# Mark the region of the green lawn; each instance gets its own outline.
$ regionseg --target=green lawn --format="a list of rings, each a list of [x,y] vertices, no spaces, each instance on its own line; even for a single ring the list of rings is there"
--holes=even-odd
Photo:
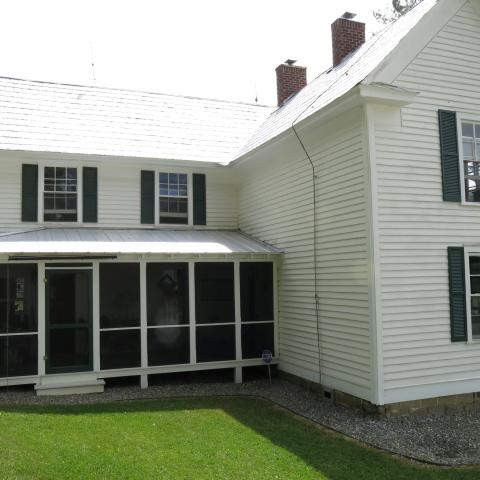
[[[416,466],[377,451],[363,447],[336,434],[324,431],[264,401],[256,399],[227,397],[222,398],[171,399],[92,405],[60,406],[0,406],[0,478],[79,479],[99,478],[140,479],[287,479],[369,479],[480,479],[480,468],[448,469]]]

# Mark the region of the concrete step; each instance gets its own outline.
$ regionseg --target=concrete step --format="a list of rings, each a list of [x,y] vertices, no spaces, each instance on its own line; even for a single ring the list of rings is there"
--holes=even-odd
[[[43,382],[35,385],[35,391],[38,396],[45,396],[66,395],[96,393],[103,393],[105,382],[104,380],[98,379],[99,380],[77,381],[66,381],[63,383],[58,382],[50,383]]]

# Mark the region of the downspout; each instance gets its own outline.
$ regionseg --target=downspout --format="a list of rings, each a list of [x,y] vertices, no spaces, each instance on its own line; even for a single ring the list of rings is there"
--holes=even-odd
[[[319,303],[318,292],[317,253],[316,215],[316,173],[314,164],[310,156],[295,127],[295,123],[304,112],[302,111],[298,117],[293,121],[291,127],[297,139],[309,162],[311,169],[312,175],[313,212],[312,210],[313,220],[313,262],[314,284],[314,292],[315,312],[317,335],[318,357],[318,362],[319,384],[322,385],[321,360],[321,337],[320,322]]]

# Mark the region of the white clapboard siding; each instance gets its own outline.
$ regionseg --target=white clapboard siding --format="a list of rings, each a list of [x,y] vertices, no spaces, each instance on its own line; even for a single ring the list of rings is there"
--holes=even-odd
[[[50,166],[92,166],[98,168],[98,223],[87,226],[123,228],[152,228],[140,225],[140,173],[141,169],[154,170],[177,171],[174,166],[161,167],[161,162],[147,163],[143,164],[134,158],[130,163],[123,159],[107,158],[99,160],[85,160],[85,157],[79,157],[77,161],[71,159],[67,162],[57,159],[46,162]],[[3,231],[53,225],[49,223],[21,223],[21,179],[22,163],[38,163],[33,152],[26,160],[6,151],[0,153],[0,227]],[[179,167],[179,171],[187,173],[206,173],[207,228],[229,229],[234,230],[238,229],[237,208],[237,186],[233,183],[226,183],[224,167],[208,168],[191,168]]]
[[[480,343],[450,343],[450,333],[447,246],[468,243],[480,244],[480,208],[442,201],[442,181],[439,146],[437,109],[445,109],[480,114],[480,19],[468,1],[396,80],[396,86],[420,92],[415,102],[402,110],[402,125],[394,128],[376,125],[376,163],[381,273],[381,305],[383,324],[385,403],[480,390]]]
[[[317,325],[315,311],[313,257],[313,217],[312,170],[306,157],[282,158],[281,149],[270,158],[269,168],[250,167],[245,178],[239,187],[239,223],[241,230],[285,251],[279,275],[279,311],[280,369],[318,383],[320,362],[323,384],[370,400],[372,393],[371,333],[369,298],[368,213],[366,196],[365,155],[363,148],[361,116],[360,112],[351,112],[345,126],[320,135],[316,132],[305,132],[305,145],[316,167],[317,215],[317,264],[321,354],[319,363]],[[250,161],[261,163],[266,159],[260,155]]]

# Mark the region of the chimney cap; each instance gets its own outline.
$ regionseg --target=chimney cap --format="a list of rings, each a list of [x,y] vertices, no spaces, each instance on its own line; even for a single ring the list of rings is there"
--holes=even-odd
[[[341,18],[348,19],[350,20],[356,17],[357,15],[357,14],[350,12],[346,11],[342,16]]]
[[[293,66],[297,61],[298,60],[290,59],[286,59],[284,63],[290,66]]]

